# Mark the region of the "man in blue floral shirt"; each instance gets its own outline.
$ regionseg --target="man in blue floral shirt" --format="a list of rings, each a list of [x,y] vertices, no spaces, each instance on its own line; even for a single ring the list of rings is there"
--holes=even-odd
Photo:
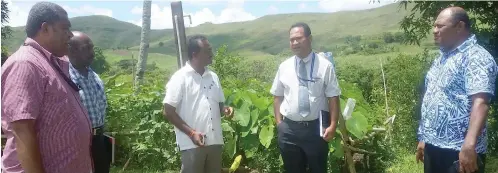
[[[495,84],[498,68],[491,54],[478,44],[474,34],[470,33],[470,23],[468,15],[461,7],[450,7],[441,11],[434,24],[434,32],[435,41],[440,47],[441,53],[439,57],[435,59],[425,78],[426,89],[421,108],[421,118],[418,130],[418,136],[419,144],[417,148],[417,161],[424,161],[424,171],[432,173],[439,172],[484,172],[486,147],[487,143],[486,134],[486,123],[490,100],[494,96]]]

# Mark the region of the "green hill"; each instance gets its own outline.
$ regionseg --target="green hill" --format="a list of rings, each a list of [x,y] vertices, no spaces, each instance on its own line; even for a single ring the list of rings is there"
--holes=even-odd
[[[264,16],[252,21],[220,24],[215,24],[207,23],[186,29],[187,35],[197,33],[206,34],[214,46],[216,47],[222,44],[228,44],[231,50],[235,50],[244,54],[276,55],[288,49],[288,28],[294,23],[300,21],[306,22],[310,25],[314,39],[315,48],[331,50],[336,49],[338,45],[342,44],[347,36],[356,36],[360,35],[364,38],[377,38],[384,32],[393,32],[399,30],[399,21],[409,12],[399,7],[397,3],[378,8],[366,10],[329,13],[307,13],[270,15]],[[72,26],[72,30],[78,30],[89,34],[96,46],[106,49],[125,49],[138,50],[140,41],[140,34],[141,28],[133,24],[117,20],[113,18],[105,16],[86,16],[71,18]],[[152,30],[150,36],[150,52],[154,53],[169,54],[175,57],[176,53],[173,33],[171,29],[166,29],[162,30]],[[25,38],[24,27],[15,27],[13,33],[13,37],[9,39],[5,40],[10,51],[15,51]],[[161,41],[164,46],[159,46]]]

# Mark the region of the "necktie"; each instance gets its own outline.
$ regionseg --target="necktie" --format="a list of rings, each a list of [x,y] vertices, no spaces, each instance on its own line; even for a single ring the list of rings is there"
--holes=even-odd
[[[299,96],[298,100],[299,102],[299,114],[304,117],[305,117],[309,114],[310,110],[309,97],[308,86],[308,82],[302,79],[306,79],[307,75],[306,67],[304,61],[302,60],[300,60],[299,67]]]

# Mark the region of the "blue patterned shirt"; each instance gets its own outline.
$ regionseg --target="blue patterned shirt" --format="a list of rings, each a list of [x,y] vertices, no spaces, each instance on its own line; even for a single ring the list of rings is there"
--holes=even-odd
[[[478,44],[474,34],[454,50],[447,52],[440,52],[440,56],[436,58],[428,72],[425,80],[426,90],[423,100],[421,110],[421,119],[418,130],[418,140],[442,148],[460,151],[466,135],[469,125],[472,103],[471,96],[478,93],[487,93],[494,96],[495,84],[498,68],[491,54]],[[484,129],[477,139],[476,150],[477,153],[485,153],[487,144],[486,129],[486,124]]]
[[[71,77],[72,81],[78,85],[81,89],[79,92],[80,98],[82,102],[86,108],[88,112],[91,123],[93,128],[100,127],[104,125],[105,115],[107,106],[107,102],[106,97],[104,90],[104,84],[97,74],[88,66],[88,73],[87,77],[81,75],[77,69],[76,69],[70,64],[69,72]]]

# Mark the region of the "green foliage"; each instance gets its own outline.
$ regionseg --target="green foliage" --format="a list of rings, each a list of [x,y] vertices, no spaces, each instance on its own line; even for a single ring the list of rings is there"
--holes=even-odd
[[[118,147],[118,158],[117,162],[121,165],[129,158],[133,161],[130,165],[131,168],[136,167],[144,169],[165,170],[176,170],[180,164],[179,155],[176,149],[175,136],[173,130],[173,126],[165,121],[162,112],[162,103],[164,84],[164,80],[157,80],[157,76],[161,76],[165,74],[158,72],[148,72],[147,76],[154,76],[151,78],[146,78],[141,92],[135,95],[132,91],[132,86],[131,82],[118,82],[119,75],[103,77],[106,87],[106,91],[109,105],[106,118],[107,130],[117,132],[116,136]]]
[[[3,64],[7,59],[9,57],[8,50],[6,47],[2,46],[1,47],[1,65],[3,65]]]
[[[405,37],[403,33],[401,32],[397,32],[394,34],[390,32],[387,32],[383,34],[383,39],[385,43],[401,43],[405,42]]]
[[[477,36],[478,42],[491,52],[494,57],[497,57],[498,43],[498,34],[497,30],[498,22],[498,13],[496,10],[498,6],[498,2],[476,1],[447,1],[441,2],[419,1],[404,1],[399,5],[406,5],[412,3],[416,4],[411,8],[412,14],[405,16],[401,23],[401,27],[405,32],[408,43],[413,43],[417,44],[430,33],[432,25],[439,12],[443,9],[452,6],[458,6],[463,8],[469,13],[471,20],[471,29]]]
[[[9,4],[3,0],[1,2],[1,26],[2,24],[1,31],[1,39],[4,40],[8,38],[12,35],[12,31],[10,27],[8,26],[4,26],[7,22],[8,24],[9,16],[8,17],[9,10],[7,6]],[[8,54],[8,49],[5,45],[3,40],[1,47],[1,62],[2,66],[3,64],[7,59],[9,55]]]
[[[95,46],[94,48],[95,58],[94,56],[94,61],[91,65],[91,67],[96,73],[101,74],[109,70],[109,63],[107,62],[105,57],[103,53],[101,48]]]

